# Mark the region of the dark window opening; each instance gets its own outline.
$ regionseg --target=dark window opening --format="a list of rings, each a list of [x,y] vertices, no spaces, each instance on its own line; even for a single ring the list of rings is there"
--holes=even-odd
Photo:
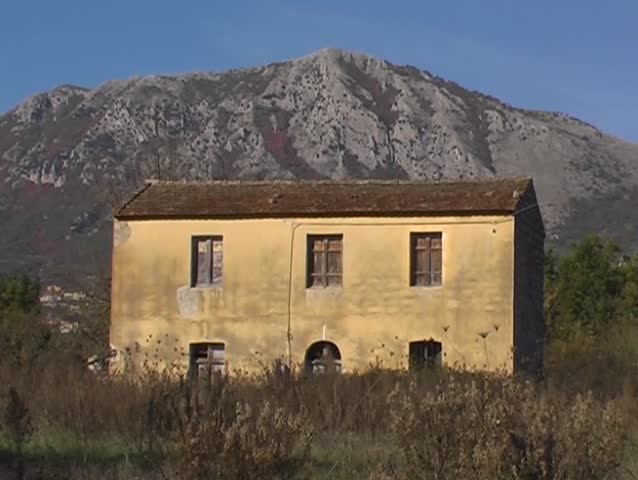
[[[409,366],[410,370],[417,370],[432,366],[442,366],[442,344],[431,339],[427,341],[417,341],[409,343]]]
[[[435,233],[411,233],[410,238],[410,286],[437,286],[442,284],[442,234],[439,232]]]
[[[223,374],[226,368],[225,355],[225,343],[194,343],[190,344],[189,359],[189,370],[191,377],[202,378],[210,378],[215,374]]]
[[[221,284],[223,277],[223,238],[220,236],[197,236],[192,238],[192,244],[191,287],[198,287],[216,285]]]
[[[307,260],[307,288],[317,287],[320,288],[337,287],[342,285],[342,235],[308,235]]]
[[[307,373],[318,374],[330,372],[340,373],[342,365],[340,352],[338,348],[334,343],[326,341],[320,341],[313,344],[307,349],[304,362],[304,366]]]

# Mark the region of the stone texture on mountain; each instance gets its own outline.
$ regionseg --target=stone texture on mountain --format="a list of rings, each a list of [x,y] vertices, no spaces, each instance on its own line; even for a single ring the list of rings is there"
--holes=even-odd
[[[0,118],[0,217],[5,234],[0,240],[0,269],[37,268],[46,276],[68,282],[98,268],[108,271],[111,208],[150,177],[169,180],[402,178],[417,179],[463,179],[483,177],[533,176],[551,243],[561,247],[591,231],[606,233],[627,246],[636,247],[638,221],[632,211],[638,206],[638,146],[604,134],[593,126],[561,114],[518,109],[410,66],[399,66],[368,56],[334,50],[324,50],[300,59],[256,68],[218,73],[198,73],[176,76],[156,76],[109,82],[92,90],[67,85],[32,97]]]

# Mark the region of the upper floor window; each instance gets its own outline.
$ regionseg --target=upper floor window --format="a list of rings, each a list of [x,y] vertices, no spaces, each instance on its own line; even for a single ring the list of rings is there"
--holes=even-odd
[[[411,233],[410,240],[410,286],[437,286],[442,284],[442,235],[439,231],[432,233]]]
[[[307,286],[312,287],[324,288],[342,285],[342,235],[308,235],[308,242],[307,261],[308,265]]]
[[[220,236],[197,236],[192,238],[192,251],[191,284],[192,287],[199,287],[216,285],[222,283],[223,273],[223,238]]]

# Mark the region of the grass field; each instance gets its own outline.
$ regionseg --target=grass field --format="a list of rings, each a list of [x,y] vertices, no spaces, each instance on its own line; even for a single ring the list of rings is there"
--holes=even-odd
[[[266,370],[262,375],[218,378],[210,382],[175,381],[152,372],[136,378],[101,378],[58,363],[31,372],[1,371],[3,421],[0,442],[0,478],[79,479],[253,479],[274,478],[387,479],[579,479],[634,478],[636,403],[634,380],[615,378],[618,387],[591,393],[585,384],[580,391],[551,382],[513,378],[503,375],[452,371],[441,369],[410,373],[373,368],[360,374],[280,377]]]

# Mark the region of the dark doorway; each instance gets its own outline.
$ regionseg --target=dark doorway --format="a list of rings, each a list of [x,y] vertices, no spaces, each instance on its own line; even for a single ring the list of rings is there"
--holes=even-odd
[[[326,341],[321,341],[311,344],[307,349],[304,362],[305,371],[308,373],[317,374],[328,372],[335,372],[340,373],[342,365],[340,352],[338,348],[334,343]]]
[[[442,366],[442,344],[432,339],[426,341],[415,341],[409,343],[409,366],[410,370],[418,370],[430,366]]]

